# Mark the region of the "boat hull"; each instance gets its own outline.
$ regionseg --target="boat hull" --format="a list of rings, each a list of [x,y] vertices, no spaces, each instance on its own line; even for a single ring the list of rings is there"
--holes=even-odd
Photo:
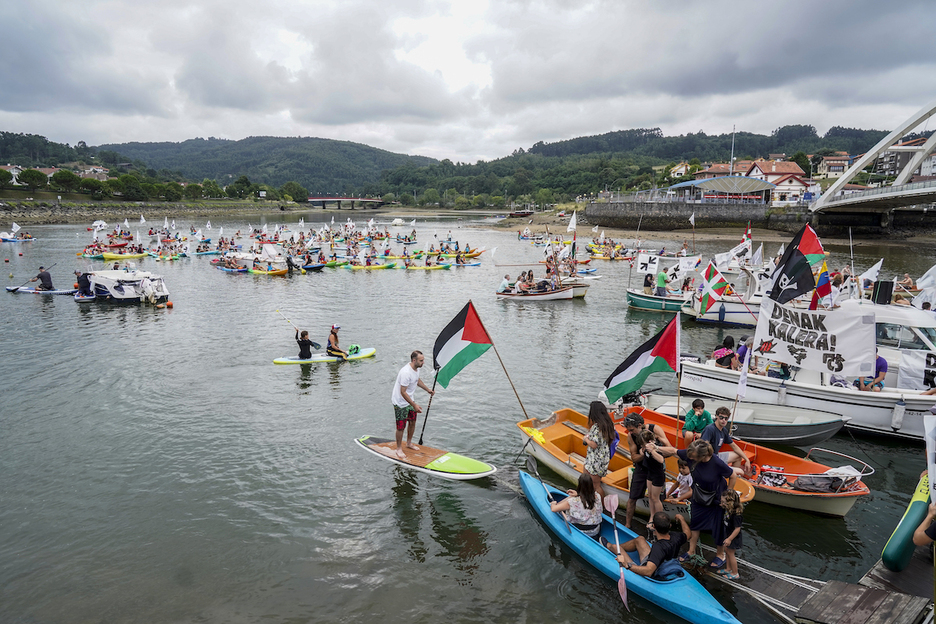
[[[566,300],[571,300],[574,294],[572,286],[567,286],[556,290],[543,293],[520,294],[516,293],[496,293],[497,299],[503,299],[521,301],[543,301]]]
[[[629,307],[641,310],[673,312],[679,312],[686,301],[684,297],[661,297],[654,295],[648,295],[636,289],[627,289],[626,294]]]
[[[760,306],[758,302],[744,302],[739,299],[732,300],[728,299],[716,301],[708,311],[702,312],[701,303],[698,293],[694,293],[691,298],[681,306],[682,312],[693,318],[696,322],[717,324],[729,326],[754,328],[757,324]]]
[[[782,399],[779,391],[781,380],[758,375],[748,375],[746,399],[756,403],[782,405],[830,412],[849,418],[844,427],[863,432],[901,438],[920,440],[924,439],[923,416],[929,415],[935,399],[930,396],[921,396],[917,391],[898,391],[888,388],[881,392],[860,392],[851,388],[841,388],[788,380],[784,382],[785,392]],[[730,400],[736,395],[739,372],[707,365],[684,362],[682,366],[681,387],[686,392]],[[901,398],[906,404],[902,419],[895,418],[895,406]]]

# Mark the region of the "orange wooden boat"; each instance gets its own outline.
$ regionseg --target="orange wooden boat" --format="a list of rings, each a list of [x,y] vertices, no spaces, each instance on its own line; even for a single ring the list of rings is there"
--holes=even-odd
[[[570,482],[576,483],[584,467],[585,444],[582,439],[587,431],[587,416],[568,408],[555,411],[555,416],[543,421],[534,418],[517,423],[525,445],[524,449],[552,470]],[[608,474],[602,478],[604,494],[618,494],[619,506],[625,508],[629,497],[629,482],[633,466],[627,448],[626,431],[619,431],[622,435],[622,440],[610,461]],[[735,486],[745,504],[755,497],[754,487],[746,480],[738,479]],[[665,501],[664,510],[672,517],[677,513],[688,514],[688,505],[684,502]],[[667,491],[678,474],[677,457],[671,457],[666,460]],[[637,502],[637,513],[649,516],[649,500],[645,497]]]
[[[735,438],[737,444],[751,461],[754,474],[744,479],[756,489],[756,501],[811,512],[823,515],[844,517],[860,497],[870,494],[869,488],[860,479],[874,473],[874,469],[868,464],[850,456],[824,449],[814,448],[803,458]],[[647,423],[654,423],[662,429],[670,443],[679,448],[685,448],[681,436],[677,445],[677,422],[675,418],[638,406],[626,408],[615,420],[619,435],[626,435],[626,430],[621,422],[626,415],[632,413],[641,415]],[[828,456],[846,460],[847,464],[857,464],[861,466],[860,471],[852,466],[835,469],[811,459],[817,455]],[[809,487],[816,489],[816,483],[829,485],[826,491],[811,491],[804,488]],[[729,446],[725,445],[719,451],[731,450]],[[831,468],[833,473],[826,474]]]

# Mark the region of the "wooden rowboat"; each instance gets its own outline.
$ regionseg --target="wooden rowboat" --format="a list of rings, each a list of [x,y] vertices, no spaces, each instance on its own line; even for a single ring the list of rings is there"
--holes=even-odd
[[[689,293],[662,297],[655,295],[647,295],[642,290],[631,288],[627,288],[626,294],[629,307],[642,310],[654,311],[679,312],[686,301],[692,295]]]
[[[566,286],[556,290],[538,293],[514,293],[500,292],[496,293],[497,298],[521,301],[541,301],[564,300],[571,300],[573,297],[573,286]]]
[[[829,450],[814,448],[803,458],[741,440],[734,440],[753,464],[755,474],[744,479],[756,488],[756,501],[829,516],[844,517],[851,509],[860,497],[870,495],[870,490],[860,479],[875,473],[870,465],[855,458]],[[640,414],[647,423],[655,423],[663,431],[670,443],[678,448],[683,445],[682,441],[677,445],[676,419],[641,406],[626,408],[621,418],[630,413]],[[810,458],[813,454],[826,455],[861,466],[860,471],[855,470],[856,476],[852,476],[845,472],[836,471],[827,475],[831,468]],[[797,482],[802,476],[814,481],[839,479],[838,487],[827,491],[819,492],[797,489]],[[777,479],[779,486],[768,485],[763,475],[769,475]],[[626,431],[622,425],[617,425],[619,434],[625,435]],[[731,450],[727,445],[715,452]]]
[[[796,446],[808,446],[820,443],[830,438],[842,429],[848,419],[839,414],[809,409],[749,402],[745,401],[735,407],[732,422],[732,435],[747,441],[762,444],[772,444]],[[645,406],[655,411],[674,417],[677,413],[677,396],[649,395],[643,401]],[[690,409],[691,399],[683,398],[678,410],[684,414]]]
[[[551,417],[544,423],[534,418],[517,423],[525,446],[525,450],[566,480],[576,484],[584,466],[584,456],[586,448],[583,439],[587,429],[587,416],[568,408],[555,411],[555,420]],[[602,478],[602,486],[605,494],[618,494],[620,507],[626,507],[629,496],[629,483],[632,466],[626,443],[626,431],[618,431],[622,438],[615,454],[610,461],[608,474]],[[748,502],[755,497],[754,487],[748,482],[738,478],[735,484],[743,502]],[[688,516],[688,505],[684,502],[665,501],[663,505],[664,511],[673,518],[678,512]],[[677,457],[670,457],[666,461],[667,483],[665,488],[667,491],[678,473]],[[645,497],[637,501],[636,512],[649,517],[649,500]]]

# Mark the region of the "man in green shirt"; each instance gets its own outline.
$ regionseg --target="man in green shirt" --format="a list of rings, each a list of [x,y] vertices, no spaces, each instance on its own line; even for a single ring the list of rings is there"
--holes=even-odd
[[[691,409],[687,411],[682,434],[687,447],[691,442],[700,437],[702,431],[708,425],[713,423],[712,417],[708,411],[704,409],[704,402],[701,398],[693,401]]]
[[[666,273],[664,270],[660,270],[656,278],[656,296],[667,296],[667,291],[666,287],[668,282]]]

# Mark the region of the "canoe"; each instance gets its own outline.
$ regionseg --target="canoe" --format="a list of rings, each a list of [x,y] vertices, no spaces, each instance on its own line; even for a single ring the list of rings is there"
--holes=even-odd
[[[446,263],[444,265],[452,268],[473,267],[481,266],[481,262],[479,260],[478,262],[466,263],[461,264],[451,263]]]
[[[60,290],[59,289],[53,290],[38,290],[34,288],[20,287],[21,288],[13,287],[6,287],[6,291],[16,294],[27,294],[50,295],[72,295],[76,293],[78,289],[77,288]]]
[[[105,244],[107,245],[104,246],[111,248],[120,248],[124,247],[128,245],[128,242],[124,241],[125,242]]]
[[[692,623],[705,624],[720,622],[740,624],[690,573],[684,572],[667,580],[659,580],[639,575],[629,570],[623,570],[629,595],[634,594]],[[590,537],[570,525],[568,529],[562,516],[551,511],[547,491],[558,501],[566,498],[566,493],[546,485],[521,470],[519,475],[521,487],[532,508],[543,523],[573,551],[610,579],[616,582],[620,577],[621,569],[614,555],[595,538]],[[615,543],[614,531],[616,526],[621,543],[636,538],[637,534],[618,523],[607,514],[603,514],[599,536]],[[639,564],[637,552],[629,553],[635,565]]]
[[[302,265],[302,269],[314,271],[320,271],[328,265],[325,263],[315,263],[317,264]]]
[[[929,481],[928,474],[923,474],[919,481],[909,504],[897,526],[884,547],[881,558],[883,564],[888,570],[899,572],[905,569],[909,564],[916,549],[913,539],[913,535],[916,529],[923,521],[927,515],[930,496]]]
[[[408,270],[446,270],[450,269],[452,265],[446,264],[437,264],[439,265],[425,266],[412,266],[404,267]]]
[[[840,453],[813,447],[803,458],[739,439],[735,441],[754,466],[755,475],[745,479],[756,488],[756,501],[833,517],[845,517],[860,497],[870,495],[870,489],[859,479],[874,474],[874,469],[868,464],[857,459]],[[808,477],[802,481],[821,479],[829,481],[838,474],[826,475],[831,467],[810,459],[813,453],[829,455],[861,466],[859,477],[845,476],[837,489],[819,492],[796,489],[799,478]],[[676,419],[641,406],[625,408],[623,417],[630,413],[640,414],[647,423],[656,423],[664,433],[671,444],[679,448],[684,443],[676,444]],[[779,478],[781,485],[777,486],[768,485],[763,478],[765,474]],[[627,433],[620,424],[617,429],[622,436]],[[727,444],[715,452],[730,450]]]
[[[841,430],[848,419],[839,414],[809,409],[758,403],[744,402],[738,404],[734,412],[732,435],[747,441],[762,444],[773,444],[795,446],[808,446],[820,443],[830,438]],[[645,397],[644,404],[648,408],[672,417],[677,415],[677,396],[650,395]],[[679,408],[683,415],[690,409],[692,398],[682,398]],[[709,405],[715,405],[718,401],[708,400]],[[709,412],[714,413],[713,407]]]
[[[12,243],[27,242],[31,242],[37,240],[36,238],[29,238],[21,239],[10,237],[0,237],[0,242],[8,242]]]
[[[141,253],[131,253],[125,254],[119,253],[105,252],[100,255],[103,260],[114,260],[135,259],[147,257],[149,254],[145,252]]]
[[[215,269],[216,268],[225,272],[234,273],[247,273],[248,271],[247,267],[241,267],[236,269],[223,266],[219,265],[215,265]]]
[[[585,453],[584,435],[587,431],[587,416],[567,408],[554,411],[556,418],[542,422],[534,418],[516,423],[527,452],[569,482],[576,483],[584,467]],[[626,441],[626,432],[619,429],[621,441],[609,464],[609,472],[602,480],[602,486],[605,494],[618,494],[620,508],[626,508],[629,497],[629,481],[632,465]],[[663,509],[672,519],[678,512],[689,517],[688,503],[664,501]],[[743,502],[747,503],[755,497],[755,491],[751,483],[738,479],[735,486]],[[666,463],[667,483],[665,487],[667,491],[678,475],[677,459],[671,456]],[[647,496],[637,501],[636,512],[649,517],[649,502]]]
[[[554,291],[550,291],[543,293],[513,293],[499,292],[495,293],[498,299],[505,299],[521,301],[540,301],[563,300],[571,300],[573,297],[573,286],[565,286]]]
[[[393,255],[378,256],[379,259],[401,260],[405,260],[407,259],[412,260],[416,260],[421,259],[423,255],[422,252],[419,252],[414,254],[405,256]]]
[[[341,360],[337,357],[331,356],[326,353],[319,353],[317,354],[312,354],[312,357],[308,359],[300,359],[297,357],[286,357],[274,359],[273,363],[279,365],[304,364],[327,362],[337,362]],[[346,360],[358,360],[366,358],[374,357],[376,350],[375,348],[362,349],[357,353],[349,356]]]
[[[288,269],[275,269],[271,271],[250,268],[249,273],[255,274],[277,276],[284,276],[288,274]]]
[[[74,301],[77,303],[87,303],[92,302],[96,300],[96,296],[94,294],[88,295],[82,295],[76,292],[74,295]]]
[[[582,275],[592,274],[596,272],[598,268],[588,268],[586,269],[580,269],[575,272],[579,274]]]
[[[455,258],[460,255],[465,258],[476,258],[480,256],[486,249],[481,249],[467,253],[450,253],[430,252],[426,252],[427,255],[429,255],[438,257]]]
[[[349,263],[346,261],[330,261],[324,264],[326,265],[324,266],[333,268],[347,265]]]
[[[366,265],[352,265],[345,263],[344,268],[352,270],[372,270],[391,269],[396,266],[396,262],[390,262],[392,263],[366,266]]]
[[[451,480],[470,480],[486,477],[495,473],[497,469],[492,465],[454,453],[421,445],[418,451],[406,449],[407,460],[400,459],[395,455],[396,442],[392,440],[364,436],[354,440],[359,447],[380,458],[416,471]]]
[[[103,254],[86,254],[82,253],[80,254],[76,254],[84,258],[91,259],[103,260]]]
[[[686,301],[692,295],[689,293],[662,297],[655,295],[648,295],[644,293],[642,289],[629,288],[625,291],[629,307],[642,310],[654,311],[679,312]]]
[[[215,255],[219,255],[223,253],[221,250],[211,250],[213,251],[193,252],[193,255],[198,256]]]

